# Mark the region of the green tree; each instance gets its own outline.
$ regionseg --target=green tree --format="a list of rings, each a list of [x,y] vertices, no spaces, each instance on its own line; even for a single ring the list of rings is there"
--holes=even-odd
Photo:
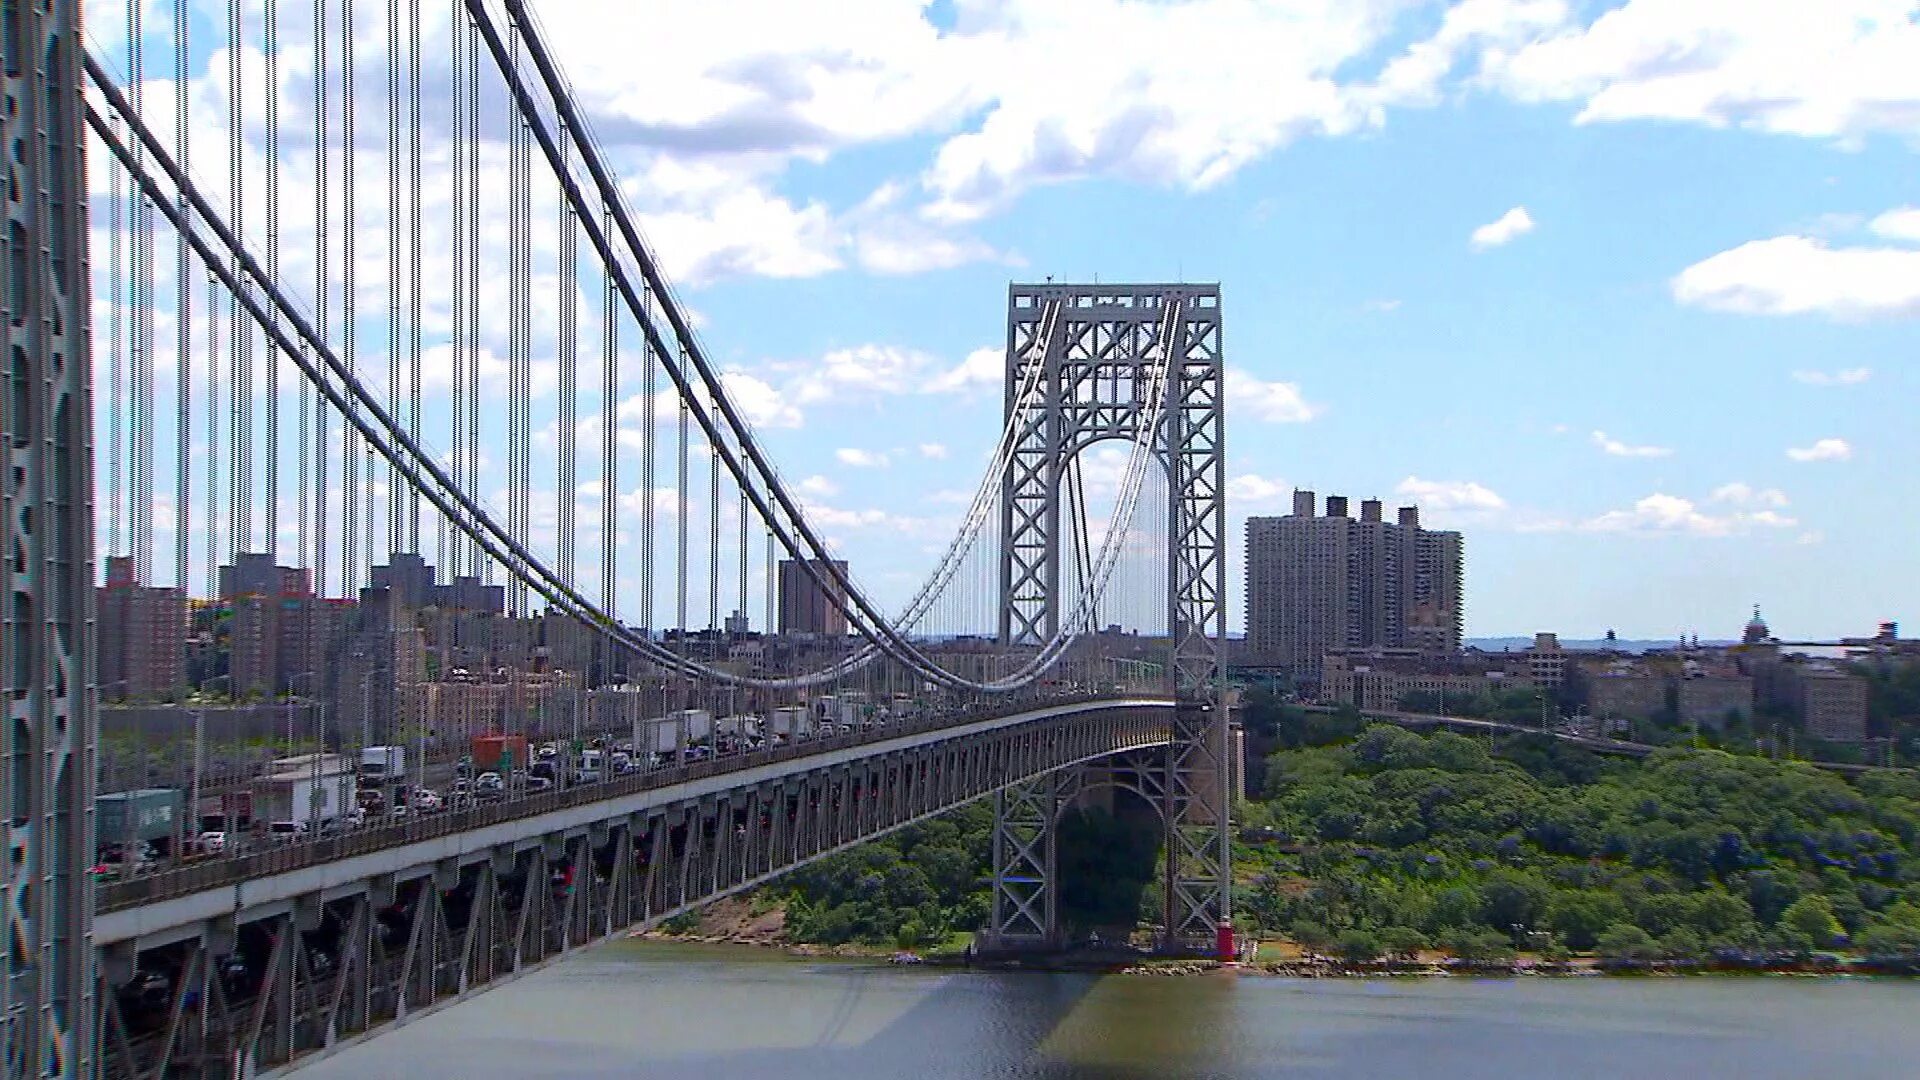
[[[1334,935],[1324,925],[1308,920],[1294,922],[1290,932],[1292,939],[1310,953],[1323,953],[1334,943]]]
[[[1551,895],[1549,887],[1535,875],[1523,871],[1502,869],[1489,876],[1480,888],[1483,922],[1496,929],[1509,930],[1515,926],[1532,927],[1541,921]]]
[[[1621,923],[1610,927],[1599,937],[1596,948],[1603,962],[1622,965],[1641,966],[1650,963],[1660,955],[1658,945],[1644,929],[1632,923]]]
[[[1388,926],[1379,931],[1378,938],[1381,952],[1390,959],[1408,962],[1415,960],[1418,953],[1427,946],[1427,937],[1415,928],[1404,926]]]
[[[1844,936],[1844,931],[1825,897],[1818,894],[1810,894],[1794,902],[1780,915],[1779,926],[1795,936],[1795,940],[1805,939],[1815,948],[1830,946]]]
[[[1351,929],[1340,934],[1334,946],[1335,954],[1344,961],[1354,964],[1364,964],[1373,962],[1381,956],[1382,948],[1379,938],[1371,932],[1358,929]]]
[[[1514,951],[1510,938],[1507,934],[1485,928],[1474,927],[1453,930],[1441,939],[1443,947],[1461,962],[1476,966],[1487,966],[1511,961]]]
[[[1592,950],[1607,928],[1626,919],[1626,907],[1612,892],[1564,891],[1555,895],[1549,904],[1545,918],[1546,924],[1562,937],[1570,948],[1582,952]]]

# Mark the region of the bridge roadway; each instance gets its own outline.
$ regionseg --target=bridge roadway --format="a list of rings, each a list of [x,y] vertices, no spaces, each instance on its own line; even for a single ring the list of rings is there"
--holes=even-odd
[[[1176,703],[1168,697],[1128,694],[1025,701],[977,718],[932,717],[775,748],[651,770],[602,783],[425,817],[105,884],[99,890],[93,940],[101,955],[105,1075],[253,1075],[289,1068],[522,974],[580,946],[646,927],[801,865],[1037,775],[1114,754],[1166,744]]]

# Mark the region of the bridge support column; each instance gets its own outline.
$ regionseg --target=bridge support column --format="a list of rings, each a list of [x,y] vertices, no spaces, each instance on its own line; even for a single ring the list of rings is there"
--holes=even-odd
[[[1165,951],[1212,951],[1219,923],[1229,917],[1231,872],[1225,712],[1212,706],[1182,705],[1176,709],[1171,740],[1166,750],[1161,809],[1165,831],[1162,897],[1164,920],[1161,948]]]
[[[1065,770],[1055,770],[996,791],[993,843],[993,891],[991,920],[979,943],[981,951],[1006,952],[1056,949],[1062,944],[1057,905],[1057,818],[1066,784]]]

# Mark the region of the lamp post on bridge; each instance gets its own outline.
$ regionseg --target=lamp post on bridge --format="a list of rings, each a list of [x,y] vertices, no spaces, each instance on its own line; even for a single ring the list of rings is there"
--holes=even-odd
[[[325,752],[324,729],[325,700],[316,695],[318,710],[315,725],[316,744],[314,750],[309,754],[310,766],[310,781],[308,822],[309,840],[317,831],[316,810],[311,797],[319,785],[320,755]],[[304,678],[316,678],[319,673],[311,670],[288,677],[287,723],[288,745],[290,756],[294,746],[295,737],[294,722],[294,702],[298,681]]]
[[[205,752],[205,702],[197,700],[193,712],[194,722],[193,755],[190,777],[189,812],[196,844],[200,833],[202,784]],[[203,682],[200,688],[203,692],[207,684],[225,681],[227,685],[229,698],[233,698],[233,686],[231,673],[215,676]]]

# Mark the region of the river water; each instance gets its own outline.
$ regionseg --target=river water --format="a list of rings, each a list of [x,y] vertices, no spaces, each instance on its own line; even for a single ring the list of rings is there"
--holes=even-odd
[[[1920,1077],[1920,983],[1867,979],[1748,978],[1304,980],[1246,976],[1165,977],[999,974],[789,958],[766,950],[634,942],[603,947],[337,1054],[301,1071],[313,1080],[691,1077],[703,1080],[939,1080],[982,1077],[1024,1080],[1175,1078],[1525,1077],[1750,1078]]]

